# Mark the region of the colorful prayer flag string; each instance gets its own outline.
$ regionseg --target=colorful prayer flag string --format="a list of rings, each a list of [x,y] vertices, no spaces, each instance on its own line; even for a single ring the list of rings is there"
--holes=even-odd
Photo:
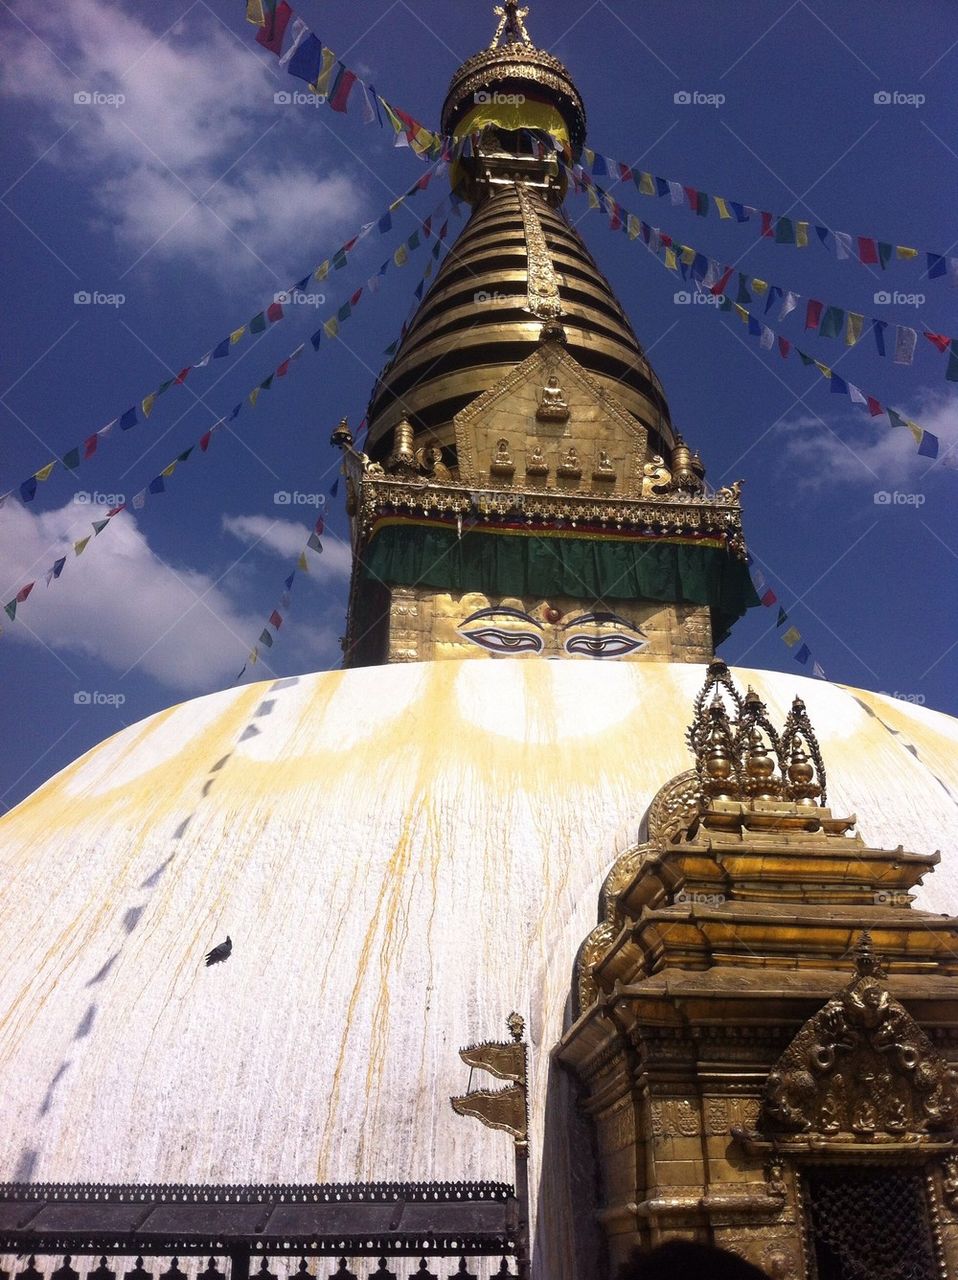
[[[192,370],[207,367],[211,361],[227,357],[247,333],[259,334],[285,317],[284,305],[304,291],[312,279],[319,281],[327,277],[331,267],[338,269],[345,266],[357,244],[376,227],[383,236],[391,229],[393,213],[419,192],[425,190],[443,162],[439,161],[429,172],[424,174],[402,195],[391,202],[380,218],[366,223],[331,256],[322,262],[289,288],[275,295],[273,301],[244,325],[238,327],[220,341],[195,363],[184,366],[176,375],[165,380],[157,388],[103,427],[69,449],[61,456],[49,461],[11,490],[0,496],[0,506],[15,493],[24,504],[34,500],[40,483],[47,481],[58,465],[76,473],[82,461],[89,461],[96,453],[100,443],[118,426],[121,431],[129,430],[150,417],[157,399],[173,386],[183,385]]]
[[[906,426],[913,437],[920,455],[933,459],[939,457],[940,442],[937,436],[838,375],[829,367],[778,334],[740,303],[735,303],[722,291],[725,282],[720,277],[711,284],[707,284],[708,272],[707,267],[699,274],[691,273],[697,289],[709,292],[722,300],[713,310],[720,312],[733,310],[748,327],[748,334],[759,339],[760,346],[769,351],[776,346],[782,358],[788,358],[793,348],[805,366],[814,366],[822,377],[830,381],[830,392],[848,395],[852,402],[866,409],[874,417],[885,415],[892,427]],[[620,217],[610,221],[610,225],[620,222],[631,238],[641,237],[643,244],[670,272],[681,275],[683,266],[694,266],[694,250],[678,245],[667,235],[622,210],[626,216],[624,223]],[[585,185],[588,191],[594,192],[595,184],[590,181]],[[597,196],[594,203],[590,202],[590,207],[602,208]],[[682,257],[682,249],[687,249],[686,258]]]
[[[753,555],[748,554],[749,571],[756,591],[763,606],[767,608],[777,608],[775,628],[779,633],[779,637],[791,651],[793,659],[803,665],[810,666],[812,675],[823,680],[827,678],[824,669],[814,657],[812,651],[797,627],[791,625],[784,631],[780,630],[789,621],[789,616],[776,593],[769,585],[764,575],[755,563]]]
[[[917,261],[924,258],[926,278],[933,279],[948,276],[958,281],[958,258],[883,241],[873,236],[856,235],[831,229],[821,225],[757,209],[753,206],[701,191],[693,187],[631,167],[606,155],[584,147],[583,158],[593,177],[611,176],[623,182],[631,182],[640,194],[662,198],[668,197],[673,206],[685,206],[700,217],[714,212],[721,219],[739,223],[760,222],[762,237],[803,249],[815,238],[839,260],[853,259],[864,265],[878,265],[884,270],[893,257],[900,261]]]
[[[323,548],[321,539],[324,529],[324,518],[321,514],[316,521],[304,547],[297,559],[297,567],[284,579],[284,589],[277,604],[270,613],[267,622],[250,652],[242,668],[233,680],[235,684],[242,678],[249,666],[254,665],[259,661],[262,648],[271,649],[288,614],[293,586],[298,573],[306,573],[310,571],[307,550],[321,555]]]

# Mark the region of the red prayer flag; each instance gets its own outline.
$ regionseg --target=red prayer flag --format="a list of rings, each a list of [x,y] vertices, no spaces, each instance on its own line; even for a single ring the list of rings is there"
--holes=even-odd
[[[283,307],[278,301],[274,301],[266,310],[266,315],[268,320],[273,323],[283,318]]]
[[[428,239],[431,235],[432,221],[432,215],[430,214],[422,225],[422,230],[424,238]]]
[[[340,252],[347,253],[354,247],[357,242],[359,237],[358,236],[353,238],[342,246]]]
[[[683,188],[691,210],[695,212],[697,211],[698,201],[698,191],[693,187],[687,186]]]
[[[175,379],[175,383],[179,385],[183,383],[191,370],[192,366],[187,366],[179,372]]]
[[[319,516],[315,523],[314,530],[317,535],[321,535],[324,531],[324,516]]]
[[[630,182],[634,181],[632,169],[627,165],[619,161],[618,166],[620,177],[623,181]]]
[[[89,459],[96,451],[99,437],[95,434],[85,439],[83,459]]]
[[[277,630],[282,626],[283,619],[278,611],[274,610],[269,617],[269,623]]]
[[[725,288],[734,271],[734,267],[728,267],[718,281],[710,287],[710,292],[715,296],[719,296],[724,293]]]
[[[431,170],[421,176],[415,185],[415,189],[420,190],[425,190],[431,180],[433,175]]]
[[[356,74],[344,66],[336,78],[333,92],[328,103],[333,110],[343,113],[347,111],[347,103],[350,92],[357,79]]]
[[[759,599],[764,606],[769,607],[777,602],[777,597],[772,589],[770,587]]]
[[[277,368],[275,372],[277,377],[284,377],[288,371],[291,359],[287,358]]]
[[[672,238],[667,233],[661,232],[660,235],[660,240],[663,247],[671,247],[673,243]]]
[[[613,211],[610,215],[610,229],[616,231],[622,229],[622,222],[619,204],[613,203]]]
[[[820,322],[824,304],[820,301],[813,299],[809,299],[806,310],[805,327],[806,330],[818,328]]]
[[[212,432],[208,431],[200,438],[199,445],[202,452],[207,452],[211,439]]]
[[[350,306],[355,306],[358,302],[363,291],[363,286],[360,286],[352,296],[350,299]]]
[[[35,584],[33,581],[22,588],[15,597],[17,603],[22,603],[28,598]]]
[[[772,213],[763,211],[761,214],[761,219],[762,227],[761,234],[763,237],[774,238],[774,232],[772,224]]]
[[[949,336],[925,331],[924,336],[935,345],[938,350],[943,353],[948,350],[951,340]]]
[[[791,348],[791,342],[787,339],[779,335],[778,340],[778,347],[782,358],[787,358]]]
[[[878,264],[879,262],[877,243],[873,238],[867,237],[858,237],[859,259],[864,264]]]
[[[867,404],[871,416],[881,416],[884,412],[883,406],[874,398],[870,396],[866,396]]]
[[[271,52],[280,55],[286,29],[293,12],[286,0],[281,0],[273,12],[266,14],[266,24],[256,32],[256,41]]]

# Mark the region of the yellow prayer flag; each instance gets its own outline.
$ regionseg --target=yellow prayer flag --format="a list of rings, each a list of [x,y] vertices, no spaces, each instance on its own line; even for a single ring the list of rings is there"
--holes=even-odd
[[[329,318],[324,324],[324,331],[329,338],[335,338],[338,333],[338,318],[334,315]]]
[[[672,248],[667,246],[665,250],[665,264],[668,269],[673,271],[677,270],[677,263],[676,256]]]
[[[379,100],[385,111],[396,133],[404,132],[405,127],[399,118],[395,114],[385,99],[380,98]]]
[[[258,649],[256,646],[250,653],[247,661],[251,664],[255,664],[258,660],[259,654]]]
[[[321,281],[327,277],[330,266],[330,261],[326,260],[316,268],[313,274],[315,280]]]
[[[629,239],[635,239],[641,234],[641,223],[639,218],[633,214],[629,214],[627,218],[627,231]]]
[[[767,291],[768,286],[767,282],[758,278],[751,278],[751,286],[754,292],[761,294]]]
[[[593,185],[590,182],[587,186],[587,197],[590,208],[598,209],[600,206],[597,194]]]
[[[149,417],[154,405],[156,397],[156,393],[154,393],[147,396],[142,400],[141,405],[144,416],[148,418]]]
[[[809,221],[798,221],[795,223],[796,241],[796,247],[807,247],[808,241]]]
[[[814,361],[816,367],[823,376],[829,379],[832,377],[832,369],[828,366],[818,361]]]
[[[74,543],[73,545],[76,556],[80,556],[90,540],[91,535],[88,536]]]
[[[583,147],[583,153],[587,164],[590,170],[594,167],[595,157],[595,152],[587,147]]]
[[[910,259],[918,256],[918,250],[900,245],[896,247],[896,254],[899,259]]]
[[[230,344],[234,345],[242,338],[246,331],[246,327],[245,325],[233,331],[230,335]]]
[[[905,424],[915,439],[916,444],[920,445],[924,433],[920,425],[911,420],[905,419]]]
[[[261,387],[256,387],[248,394],[248,400],[251,406],[255,407],[258,398],[261,390]]]
[[[695,250],[688,246],[683,245],[678,247],[680,248],[680,260],[687,265],[693,265],[695,258]]]
[[[395,265],[402,267],[408,260],[408,251],[405,244],[400,244],[395,251],[393,257]]]
[[[410,144],[415,153],[420,155],[424,154],[430,150],[434,143],[434,136],[432,132],[424,127],[420,127],[415,134],[410,140]]]
[[[640,179],[638,189],[641,194],[648,195],[655,195],[655,186],[653,176],[649,173],[642,171],[640,174]]]
[[[743,323],[747,323],[749,318],[749,314],[745,307],[735,302],[734,309],[739,316]]]
[[[324,96],[328,96],[337,59],[335,53],[330,49],[324,47],[322,53],[322,66],[316,81],[312,87],[314,92]]]
[[[715,196],[714,198],[714,202],[719,213],[720,219],[728,219],[732,216],[727,206],[725,199],[721,197]]]
[[[39,481],[46,481],[50,476],[56,465],[56,461],[51,461],[35,473],[35,478]]]
[[[160,474],[165,477],[171,476],[175,470],[177,464],[176,460],[163,469]]]
[[[304,552],[301,552],[297,566],[298,570],[305,572],[309,572],[309,566]]]
[[[788,647],[794,647],[801,638],[801,634],[796,627],[792,626],[784,633],[781,638]]]
[[[860,314],[852,312],[848,312],[846,317],[845,342],[846,346],[852,346],[857,343],[861,335],[863,326],[864,316]]]
[[[251,23],[263,27],[267,24],[263,6],[263,0],[247,0],[246,11],[246,20]]]

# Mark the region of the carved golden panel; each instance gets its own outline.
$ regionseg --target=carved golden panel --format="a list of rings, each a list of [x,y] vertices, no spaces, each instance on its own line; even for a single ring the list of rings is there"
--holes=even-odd
[[[647,431],[592,379],[590,375],[557,342],[547,342],[490,389],[457,414],[455,420],[460,482],[479,487],[512,487],[525,491],[547,491],[625,497],[640,497],[647,454]]]

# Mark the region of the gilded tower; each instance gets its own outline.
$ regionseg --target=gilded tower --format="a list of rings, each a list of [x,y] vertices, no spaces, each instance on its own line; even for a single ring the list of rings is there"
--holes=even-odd
[[[357,451],[345,423],[332,437],[343,449],[354,558],[345,650],[347,666],[498,654],[704,662],[754,597],[745,563],[738,486],[710,491],[701,459],[674,428],[663,389],[613,292],[562,208],[570,165],[579,159],[587,120],[579,92],[562,62],[530,41],[522,10],[511,0],[501,8],[493,43],[457,69],[443,105],[442,130],[457,146],[451,181],[472,214],[371,394],[366,452]]]

